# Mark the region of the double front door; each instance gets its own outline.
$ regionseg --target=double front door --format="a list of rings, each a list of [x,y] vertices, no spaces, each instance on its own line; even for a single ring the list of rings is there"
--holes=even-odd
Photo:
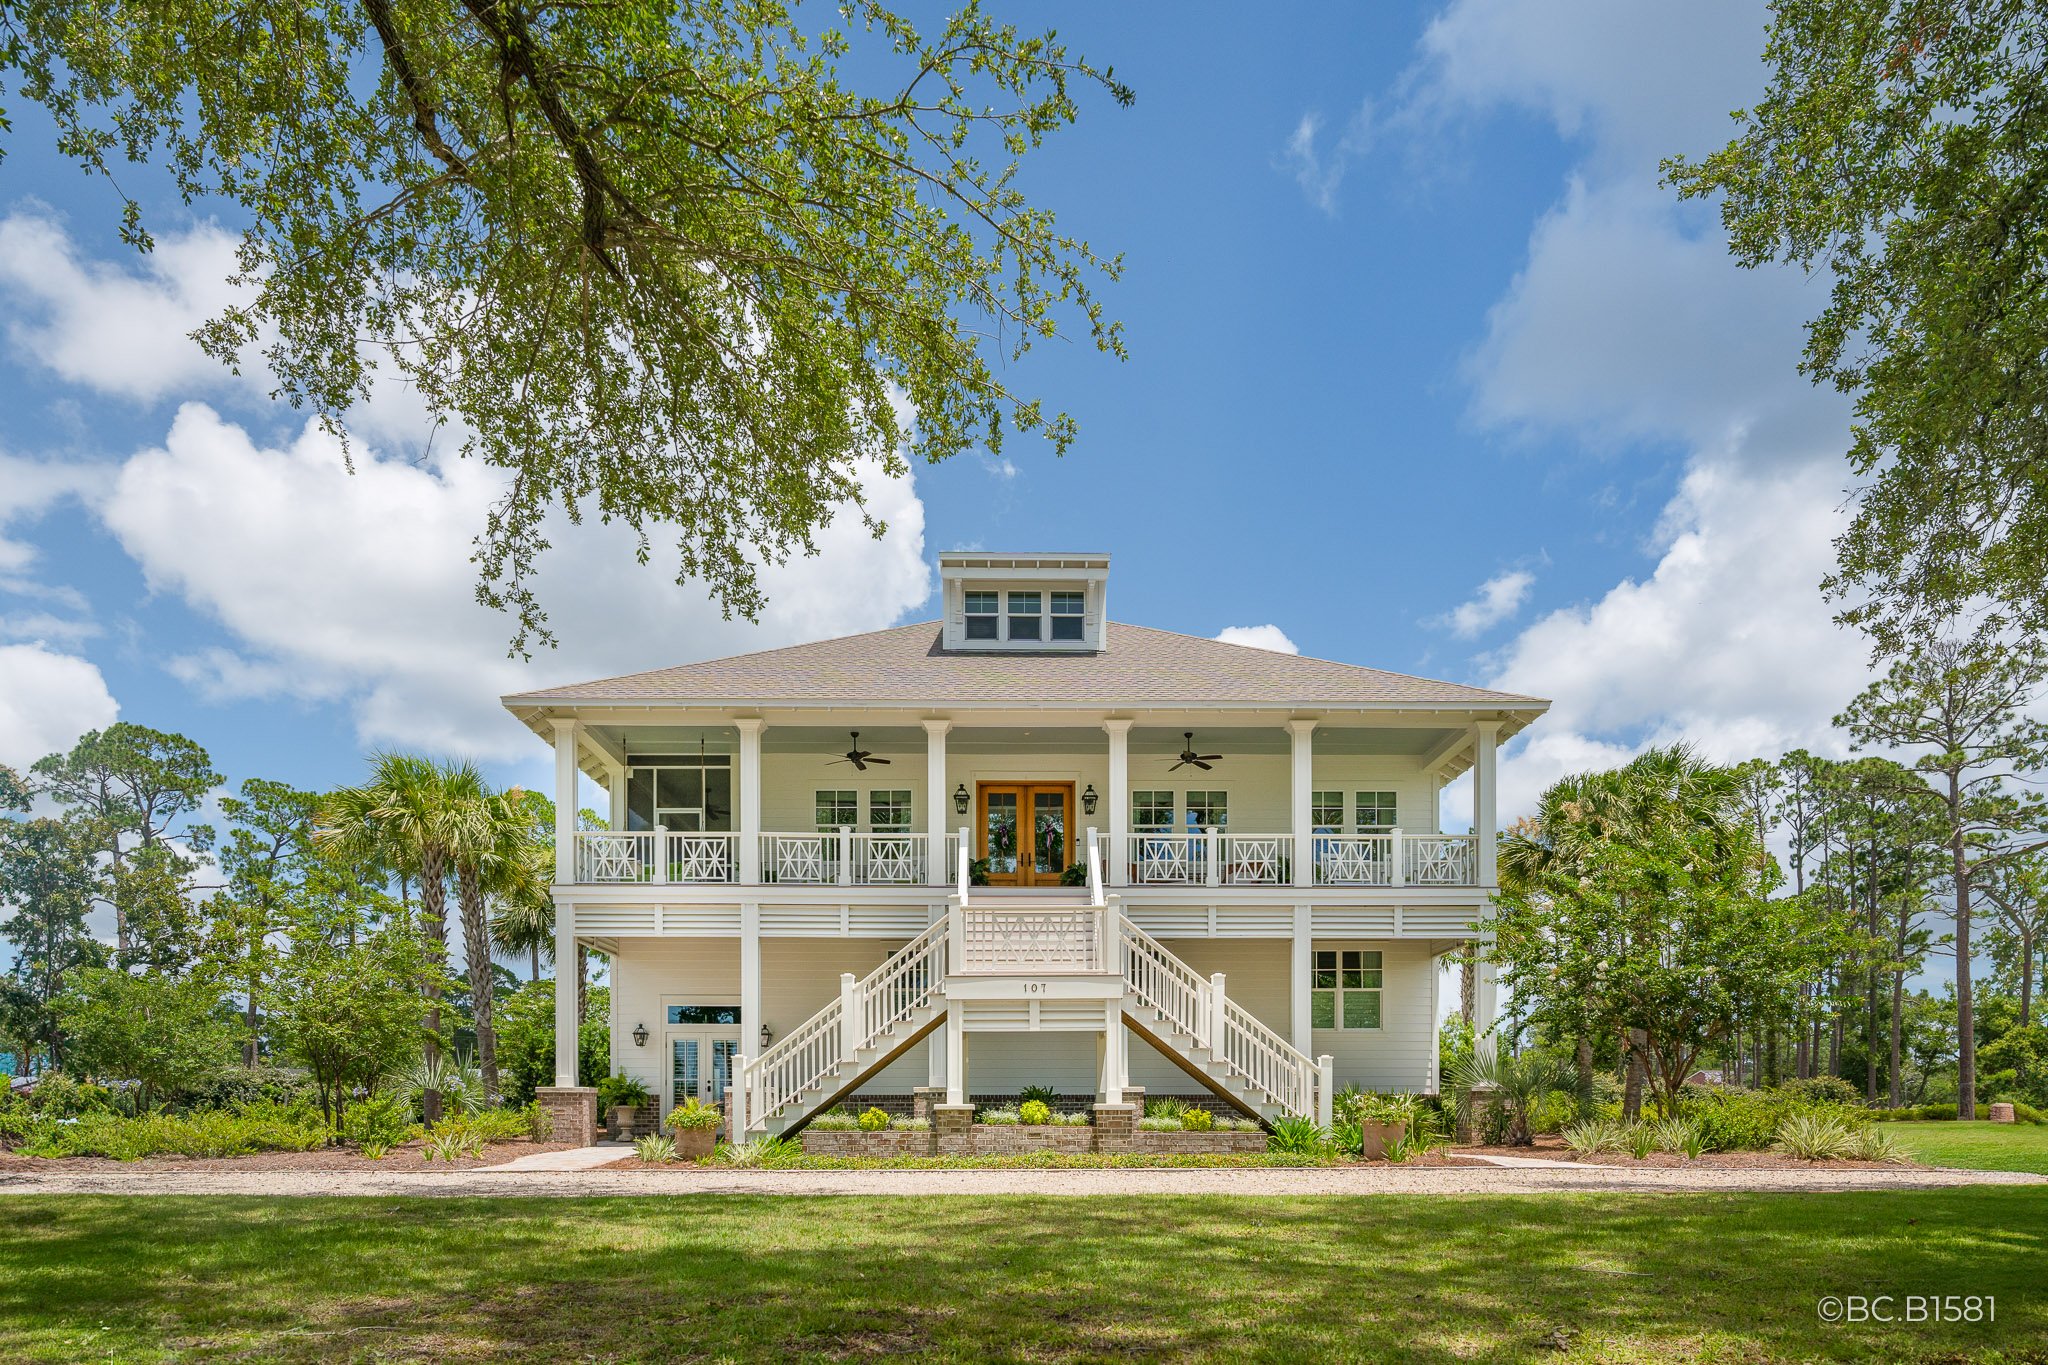
[[[671,1028],[668,1033],[671,1067],[667,1109],[672,1109],[692,1097],[709,1106],[723,1105],[732,1076],[732,1063],[739,1050],[740,1037],[738,1025],[715,1025],[702,1027]]]
[[[1072,783],[980,783],[979,788],[980,820],[977,840],[979,856],[985,860],[991,885],[1050,886],[1059,884],[1064,871],[1081,858],[1072,838],[1074,787]]]

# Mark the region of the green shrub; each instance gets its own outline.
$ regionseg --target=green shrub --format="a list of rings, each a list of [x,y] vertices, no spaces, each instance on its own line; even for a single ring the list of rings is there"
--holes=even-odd
[[[528,1137],[531,1129],[530,1119],[525,1110],[498,1108],[477,1110],[462,1116],[459,1122],[478,1134],[487,1143],[493,1143],[520,1140]]]
[[[1055,1113],[1050,1121],[1056,1125],[1067,1126],[1091,1126],[1092,1120],[1087,1112],[1074,1112],[1062,1114]]]
[[[643,1161],[660,1163],[673,1162],[677,1156],[676,1144],[672,1138],[659,1135],[645,1135],[636,1139],[634,1146],[638,1158]]]
[[[1697,1159],[1705,1149],[1705,1135],[1700,1125],[1682,1115],[1657,1121],[1653,1129],[1656,1150],[1684,1156],[1688,1159]]]
[[[1210,1111],[1200,1108],[1189,1108],[1180,1115],[1182,1127],[1188,1131],[1209,1131],[1213,1129],[1214,1119]]]
[[[317,1091],[306,1073],[298,1069],[271,1065],[260,1065],[255,1067],[233,1066],[213,1075],[198,1083],[182,1087],[171,1097],[173,1106],[181,1110],[204,1109],[235,1109],[258,1103],[318,1103]]]
[[[1189,1107],[1185,1101],[1172,1097],[1149,1098],[1145,1103],[1144,1117],[1176,1120]]]
[[[928,1118],[912,1118],[890,1119],[889,1128],[893,1131],[929,1131],[931,1124]]]
[[[801,1143],[795,1140],[775,1138],[761,1138],[739,1145],[721,1144],[715,1149],[714,1159],[723,1164],[743,1168],[754,1168],[782,1164],[802,1156]]]
[[[2018,1121],[2035,1125],[2048,1125],[2048,1114],[2029,1104],[2013,1100],[2015,1116]]]
[[[1848,1158],[1857,1145],[1855,1129],[1831,1110],[1792,1113],[1782,1122],[1773,1143],[1774,1149],[1800,1159],[1817,1160]]]
[[[1583,1157],[1618,1151],[1622,1148],[1623,1128],[1617,1121],[1604,1119],[1591,1119],[1563,1128],[1561,1135],[1566,1148],[1575,1155]]]
[[[1532,1110],[1530,1116],[1530,1127],[1532,1134],[1546,1134],[1560,1132],[1564,1127],[1577,1119],[1579,1106],[1576,1096],[1566,1091],[1557,1091],[1540,1101]]]
[[[870,1107],[861,1114],[857,1121],[860,1131],[873,1132],[882,1131],[888,1128],[890,1120],[886,1112],[877,1107]]]
[[[636,1107],[647,1104],[652,1098],[652,1094],[644,1082],[620,1072],[604,1078],[598,1085],[598,1104],[602,1115],[616,1107],[627,1106]]]
[[[689,1097],[681,1104],[672,1109],[666,1121],[667,1126],[675,1132],[717,1130],[722,1124],[722,1113],[715,1107],[704,1104],[694,1097]],[[853,1121],[848,1119],[848,1127],[855,1126]]]
[[[1658,1147],[1656,1124],[1651,1121],[1642,1121],[1626,1127],[1621,1140],[1631,1156],[1639,1160],[1648,1158]]]
[[[1330,1130],[1330,1144],[1337,1152],[1354,1157],[1363,1156],[1363,1128],[1357,1121],[1349,1119],[1335,1119]]]
[[[1034,1084],[1024,1087],[1019,1094],[1019,1108],[1033,1101],[1043,1103],[1049,1108],[1060,1099],[1060,1093],[1052,1087]]]
[[[486,1143],[480,1132],[466,1125],[459,1118],[436,1124],[427,1134],[424,1145],[424,1159],[429,1162],[437,1160],[452,1162],[459,1158],[477,1159],[483,1155]]]
[[[410,1124],[410,1110],[398,1096],[386,1093],[375,1095],[350,1105],[343,1112],[339,1136],[344,1142],[361,1147],[376,1143],[388,1148],[404,1141]]]
[[[1774,1091],[1796,1104],[1810,1107],[1839,1106],[1857,1106],[1863,1103],[1862,1090],[1844,1078],[1833,1076],[1819,1076],[1785,1081]]]
[[[361,1155],[367,1159],[374,1160],[381,1160],[387,1155],[390,1149],[388,1144],[373,1140],[362,1144],[359,1150]]]
[[[115,1096],[111,1090],[88,1082],[78,1082],[60,1072],[51,1071],[40,1076],[29,1098],[29,1105],[36,1114],[53,1119],[75,1118],[88,1113],[115,1109]]]
[[[1029,1099],[1020,1104],[1018,1109],[1019,1123],[1026,1125],[1041,1126],[1050,1124],[1052,1117],[1052,1110],[1045,1101],[1038,1099]]]
[[[1290,1115],[1275,1121],[1268,1142],[1269,1151],[1299,1155],[1316,1155],[1328,1145],[1329,1134],[1310,1117]]]
[[[1139,1120],[1138,1127],[1140,1131],[1157,1132],[1174,1132],[1183,1131],[1179,1118],[1147,1115]]]
[[[1851,1129],[1846,1155],[1856,1160],[1895,1163],[1907,1162],[1908,1156],[1893,1134],[1871,1126],[1859,1126]]]
[[[984,1124],[998,1126],[1013,1126],[1022,1122],[1019,1113],[1016,1109],[995,1109],[977,1112],[977,1121]]]
[[[1718,1089],[1702,1092],[1688,1099],[1684,1116],[1699,1127],[1706,1151],[1762,1150],[1770,1146],[1786,1116],[1797,1109],[1799,1103],[1780,1093]]]
[[[69,1122],[37,1121],[19,1148],[24,1154],[41,1157],[100,1156],[128,1162],[166,1154],[202,1158],[243,1155],[263,1151],[306,1151],[326,1145],[330,1132],[317,1113],[304,1107],[263,1103],[246,1106],[241,1111],[210,1111],[183,1116],[157,1112],[131,1117],[104,1110],[87,1110]]]
[[[811,1131],[829,1132],[838,1131],[857,1131],[860,1125],[855,1117],[841,1112],[834,1111],[818,1115],[811,1119],[807,1127]],[[670,1120],[672,1127],[674,1122],[673,1112]]]

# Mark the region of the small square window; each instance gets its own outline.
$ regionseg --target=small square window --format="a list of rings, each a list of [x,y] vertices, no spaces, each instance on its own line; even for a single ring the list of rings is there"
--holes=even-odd
[[[1139,791],[1132,792],[1132,826],[1137,832],[1152,833],[1173,832],[1176,808],[1173,791]]]
[[[1186,794],[1186,807],[1191,830],[1226,829],[1228,820],[1228,791],[1191,791]]]
[[[859,818],[857,792],[850,790],[820,790],[815,793],[815,808],[816,824],[820,831],[833,831],[843,827],[857,826]]]
[[[965,634],[968,639],[997,639],[999,634],[998,627],[998,593],[991,591],[970,591],[965,593]]]
[[[1390,791],[1356,792],[1356,832],[1361,833],[1385,833],[1398,824],[1396,794]]]
[[[1041,594],[1037,592],[1023,592],[1013,591],[1008,594],[1009,627],[1008,638],[1012,640],[1037,640],[1042,639]]]
[[[907,790],[876,790],[869,793],[870,830],[879,833],[898,833],[910,831],[912,822],[911,793]]]
[[[1051,639],[1055,641],[1082,641],[1085,633],[1085,598],[1083,593],[1060,591],[1050,593],[1051,620]]]
[[[1344,803],[1341,791],[1318,791],[1312,793],[1311,810],[1311,825],[1314,832],[1326,834],[1342,833],[1344,826]]]

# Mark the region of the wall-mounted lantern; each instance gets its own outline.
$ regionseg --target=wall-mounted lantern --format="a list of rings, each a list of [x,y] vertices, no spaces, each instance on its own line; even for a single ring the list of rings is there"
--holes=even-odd
[[[967,815],[969,807],[970,796],[963,782],[957,786],[953,796],[953,804],[957,815]]]
[[[1083,806],[1084,814],[1089,815],[1095,814],[1098,800],[1098,795],[1091,783],[1084,790],[1081,795]]]
[[[644,1047],[649,1035],[644,1023],[638,1023],[634,1029],[631,1035],[636,1046]]]
[[[764,1022],[760,1027],[759,1034],[760,1046],[764,1051],[770,1046],[772,1034],[768,1025]]]

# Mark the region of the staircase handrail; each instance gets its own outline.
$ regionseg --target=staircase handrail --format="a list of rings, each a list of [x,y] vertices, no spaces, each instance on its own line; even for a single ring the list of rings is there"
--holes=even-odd
[[[1126,917],[1119,916],[1118,929],[1126,950],[1123,954],[1125,986],[1148,1006],[1160,1012],[1176,1029],[1193,1039],[1198,1046],[1210,1047],[1210,982]]]
[[[790,1102],[844,1062],[844,996],[835,996],[829,1003],[754,1058],[748,1059],[735,1086],[738,1101],[745,1105],[746,1127],[760,1126]],[[885,1029],[924,1004],[943,978],[943,971],[934,973],[913,1003],[905,1005],[901,1000],[878,1021],[871,1004],[877,997],[886,998],[892,978],[913,970],[913,959],[942,953],[947,925],[943,919],[929,927],[856,984],[854,998],[862,1008],[859,1046],[867,1046]]]
[[[1227,1060],[1253,1085],[1274,1101],[1303,1116],[1316,1113],[1315,1094],[1318,1072],[1315,1062],[1295,1048],[1291,1043],[1226,995],[1224,1014],[1225,1039],[1222,1050]]]

